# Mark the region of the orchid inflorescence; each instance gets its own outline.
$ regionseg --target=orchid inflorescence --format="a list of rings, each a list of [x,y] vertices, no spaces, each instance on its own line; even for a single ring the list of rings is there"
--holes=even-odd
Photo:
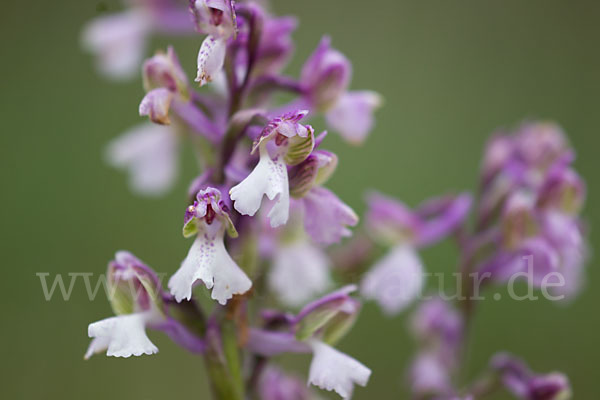
[[[476,201],[468,192],[432,198],[413,209],[392,198],[371,192],[364,225],[348,240],[359,219],[353,210],[324,186],[337,167],[339,157],[322,147],[327,134],[305,123],[321,113],[328,128],[352,144],[362,144],[374,125],[373,112],[382,103],[379,94],[369,91],[350,91],[351,64],[325,37],[303,66],[299,80],[282,74],[294,48],[290,36],[297,24],[293,17],[274,17],[261,2],[222,0],[131,0],[123,13],[98,17],[84,31],[84,45],[97,56],[100,72],[114,78],[130,78],[141,65],[145,95],[139,104],[139,114],[150,119],[108,144],[107,162],[128,172],[132,189],[142,195],[160,195],[170,189],[177,175],[179,147],[191,148],[197,156],[201,171],[188,190],[189,205],[184,212],[183,237],[194,239],[189,252],[164,289],[156,273],[133,254],[120,250],[108,267],[109,299],[116,316],[90,324],[87,332],[92,340],[85,357],[101,352],[120,358],[158,352],[145,330],[161,330],[184,349],[203,356],[216,399],[302,400],[319,398],[314,391],[274,365],[274,357],[286,353],[312,354],[307,383],[350,399],[355,385],[366,386],[372,370],[334,347],[356,322],[362,301],[374,300],[386,315],[395,316],[413,304],[423,294],[426,273],[418,251],[449,237],[456,239],[463,283],[454,301],[432,296],[420,302],[410,325],[419,345],[408,375],[414,399],[479,399],[503,386],[518,399],[536,400],[567,399],[572,391],[563,374],[535,374],[519,359],[501,352],[494,356],[482,378],[470,383],[460,379],[468,328],[475,306],[472,293],[532,269],[531,286],[543,287],[553,272],[563,284],[552,284],[552,294],[561,298],[572,298],[581,286],[586,250],[585,231],[579,216],[585,197],[584,183],[571,166],[575,156],[562,131],[555,124],[525,123],[516,132],[497,134],[489,141],[482,165],[480,189]],[[149,34],[205,35],[198,54],[197,73],[193,83],[184,72],[172,46],[142,62]],[[468,277],[475,272],[486,277],[477,289]],[[275,101],[282,92],[293,98],[284,105]],[[208,292],[213,302],[200,298]],[[194,287],[202,282],[206,290]]]

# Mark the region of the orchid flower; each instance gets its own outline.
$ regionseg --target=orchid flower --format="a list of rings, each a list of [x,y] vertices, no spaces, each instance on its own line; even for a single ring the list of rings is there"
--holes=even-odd
[[[227,206],[221,198],[221,192],[217,189],[210,187],[199,192],[193,205],[189,206],[186,211],[183,231],[184,237],[197,236],[180,268],[171,278],[168,285],[171,292],[178,302],[184,299],[189,300],[192,295],[192,287],[197,280],[202,281],[207,288],[212,290],[211,297],[223,305],[236,294],[242,294],[249,290],[252,285],[251,281],[230,256],[224,246],[224,235],[226,231],[233,237],[238,235],[229,217]]]
[[[349,295],[357,289],[355,285],[349,285],[327,295],[306,305],[296,316],[278,315],[270,317],[285,321],[289,330],[276,332],[257,329],[252,330],[249,338],[248,347],[252,352],[265,356],[273,356],[284,352],[301,353],[311,352],[313,356],[309,371],[308,383],[325,390],[334,391],[346,399],[352,396],[354,385],[366,386],[371,373],[371,370],[353,358],[335,349],[331,345],[339,340],[350,329],[360,309],[360,303]]]
[[[351,78],[351,64],[341,52],[330,47],[329,37],[324,37],[304,65],[301,74],[301,81],[304,88],[306,100],[314,109],[325,112],[328,125],[350,143],[361,144],[373,127],[373,112],[380,107],[382,100],[380,95],[372,91],[347,91]]]
[[[418,248],[435,243],[454,231],[464,221],[471,204],[471,197],[465,194],[432,199],[413,211],[401,203],[381,195],[373,194],[369,200],[369,212],[367,218],[367,223],[373,235],[381,241],[391,246],[391,250],[368,271],[361,282],[361,293],[365,298],[376,300],[387,315],[394,315],[402,311],[420,295],[425,281],[422,262],[417,252]]]
[[[315,142],[312,127],[303,125],[297,122],[306,115],[308,111],[300,110],[271,120],[263,130],[253,146],[252,152],[259,150],[259,162],[251,173],[239,184],[231,188],[230,195],[236,210],[242,214],[253,216],[260,209],[263,196],[274,202],[268,214],[272,228],[285,224],[288,220],[290,204],[287,165],[294,165],[304,160],[312,150]]]
[[[145,354],[149,355],[158,352],[158,348],[151,342],[146,333],[147,328],[163,331],[183,347],[192,352],[201,353],[204,349],[203,340],[169,315],[166,303],[171,300],[162,292],[159,279],[155,272],[128,251],[118,251],[114,260],[109,263],[108,270],[107,293],[116,316],[89,324],[88,333],[92,340],[85,355],[86,360],[94,354],[105,351],[108,356],[122,357],[139,356]]]

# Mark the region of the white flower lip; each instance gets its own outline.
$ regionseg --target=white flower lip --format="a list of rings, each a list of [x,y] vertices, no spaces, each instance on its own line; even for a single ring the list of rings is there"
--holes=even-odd
[[[89,359],[94,354],[107,350],[107,356],[123,357],[138,356],[144,354],[150,355],[157,353],[158,349],[148,338],[145,331],[146,324],[156,317],[156,311],[150,311],[146,312],[130,314],[107,318],[89,325],[88,330],[89,337],[93,338],[85,355],[85,359]]]
[[[234,208],[243,215],[247,215],[254,216],[261,206],[263,196],[266,195],[269,200],[276,200],[268,214],[271,226],[276,227],[286,223],[289,215],[289,189],[287,169],[285,164],[281,156],[272,159],[269,154],[265,144],[260,144],[260,159],[254,170],[240,183],[230,189],[230,197],[234,204]]]
[[[354,383],[365,387],[371,374],[371,370],[355,359],[335,349],[324,343],[317,341],[311,341],[310,344],[313,350],[313,358],[310,365],[308,383],[329,391],[334,391],[339,394],[342,398],[347,399],[351,398],[353,391]]]
[[[204,222],[200,222],[200,228],[197,237],[178,271],[170,278],[168,285],[170,291],[178,302],[191,299],[193,286],[196,281],[201,280],[208,289],[212,289],[211,297],[223,305],[235,294],[242,294],[249,290],[252,285],[251,281],[230,256],[225,248],[223,240],[225,228],[220,221],[216,220],[209,226]],[[215,230],[212,232],[208,229]]]

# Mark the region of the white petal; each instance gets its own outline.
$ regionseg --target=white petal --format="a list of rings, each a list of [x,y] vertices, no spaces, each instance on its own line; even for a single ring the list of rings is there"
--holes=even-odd
[[[424,282],[424,276],[422,263],[418,255],[412,247],[404,245],[399,245],[391,250],[387,255],[377,262],[365,276],[361,284],[361,293],[363,297],[377,301],[385,312],[390,315],[396,314],[404,309],[421,294]]]
[[[191,298],[193,284],[200,279],[208,289],[213,289],[211,297],[223,305],[235,294],[241,294],[249,290],[252,284],[250,280],[229,255],[225,248],[223,240],[223,231],[220,227],[221,231],[215,236],[205,232],[200,232],[179,269],[170,279],[168,285],[170,291],[178,302]],[[217,220],[212,225],[219,224]]]
[[[98,57],[98,67],[103,74],[116,79],[132,78],[139,73],[139,68],[145,51],[146,37],[150,29],[150,21],[145,13],[134,10],[127,12],[96,18],[85,27],[82,38],[83,46]]]
[[[214,273],[214,286],[211,297],[223,305],[235,294],[242,294],[248,291],[252,287],[252,282],[229,255],[224,246],[223,241],[217,244],[217,267]]]
[[[197,76],[195,81],[200,83],[200,87],[212,81],[217,74],[222,70],[226,54],[226,40],[209,35],[205,39],[202,44],[198,54],[197,65]]]
[[[327,289],[330,283],[329,270],[329,260],[322,250],[306,241],[300,241],[289,245],[283,245],[278,247],[274,256],[272,269],[269,274],[269,286],[278,296],[283,304],[294,307],[302,305]]]
[[[97,338],[93,338],[84,356],[84,359],[87,360],[93,355],[106,351],[110,342],[110,337],[99,337]]]
[[[313,356],[310,367],[308,383],[329,391],[333,390],[338,393],[341,397],[346,399],[351,397],[354,384],[362,386],[366,386],[371,373],[370,369],[351,357],[321,342],[315,341],[310,343],[313,350]]]
[[[236,210],[242,214],[253,216],[257,212],[261,205],[263,195],[265,195],[271,200],[277,199],[268,214],[271,226],[276,227],[286,223],[289,215],[289,191],[287,169],[282,157],[277,157],[274,161],[269,155],[265,145],[261,143],[260,150],[260,158],[259,162],[253,171],[240,183],[230,190],[230,196]]]
[[[130,185],[135,192],[146,195],[158,195],[163,193],[171,187],[177,173],[177,137],[170,128],[149,123],[145,123],[136,127],[110,142],[107,147],[106,156],[108,163],[115,167],[128,170],[130,174]]]
[[[88,335],[93,339],[84,357],[89,358],[92,354],[107,350],[107,356],[124,357],[128,357],[132,355],[139,356],[143,354],[153,354],[158,352],[157,348],[148,338],[145,331],[145,326],[153,317],[153,311],[148,312],[129,314],[109,318],[90,324],[88,328]]]
[[[206,279],[205,284],[209,289],[213,287],[212,274],[208,270],[212,271],[215,262],[214,241],[212,242],[199,234],[191,247],[186,257],[177,271],[169,280],[168,285],[170,292],[175,298],[177,302],[181,302],[183,299],[190,300],[192,295],[192,289],[195,281],[202,278]]]

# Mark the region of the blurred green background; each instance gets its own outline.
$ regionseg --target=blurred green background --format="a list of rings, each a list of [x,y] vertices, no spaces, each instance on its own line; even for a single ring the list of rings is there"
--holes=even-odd
[[[6,399],[114,399],[208,398],[201,360],[182,351],[161,334],[149,334],[161,350],[158,355],[125,360],[98,356],[86,362],[81,359],[88,344],[87,323],[112,315],[108,303],[100,296],[91,303],[81,282],[76,285],[70,302],[57,297],[46,303],[36,273],[102,272],[116,249],[129,249],[159,271],[173,273],[190,245],[180,234],[185,188],[195,172],[189,153],[176,189],[163,199],[136,198],[127,188],[125,175],[104,165],[101,150],[110,139],[140,121],[136,110],[143,93],[140,79],[123,85],[109,82],[96,75],[90,55],[81,52],[79,36],[82,25],[98,13],[97,9],[119,10],[118,1],[3,1],[0,15],[2,127],[1,146],[3,261],[2,297],[5,305],[1,333],[2,397]],[[277,14],[298,14],[301,24],[295,35],[298,52],[288,71],[295,74],[325,32],[354,63],[353,89],[374,89],[385,96],[385,106],[377,113],[377,127],[363,148],[350,148],[332,134],[327,145],[340,155],[340,166],[329,186],[360,213],[364,210],[363,192],[372,187],[396,196],[413,205],[428,196],[454,190],[474,189],[483,143],[496,127],[511,127],[528,118],[552,119],[563,125],[578,153],[577,167],[589,184],[589,201],[584,214],[592,227],[600,226],[600,215],[595,207],[598,190],[600,103],[600,2],[552,0],[521,1],[323,0],[273,1]],[[600,399],[598,333],[600,325],[598,308],[600,277],[591,258],[587,288],[575,302],[564,307],[546,302],[487,301],[480,307],[468,369],[474,375],[496,350],[507,350],[525,357],[536,371],[562,370],[570,376],[578,399]],[[339,346],[374,370],[368,389],[357,389],[355,398],[406,398],[405,368],[412,355],[412,341],[405,331],[406,316],[388,321],[373,304],[366,305],[356,327]],[[193,74],[200,37],[154,40],[152,49],[174,43],[188,74]],[[451,271],[455,266],[455,250],[447,243],[425,252],[424,257],[430,271]],[[309,358],[298,357],[303,371]],[[591,237],[592,252],[598,237]]]

